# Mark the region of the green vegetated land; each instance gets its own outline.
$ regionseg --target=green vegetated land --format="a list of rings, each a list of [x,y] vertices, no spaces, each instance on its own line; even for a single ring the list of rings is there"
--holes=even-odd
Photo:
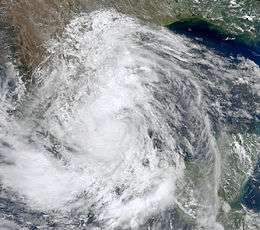
[[[8,24],[16,31],[20,47],[20,52],[23,61],[32,66],[38,63],[43,51],[42,43],[61,31],[74,14],[79,12],[105,8],[114,8],[123,13],[134,16],[146,21],[162,25],[167,25],[178,21],[185,20],[201,19],[211,23],[221,30],[233,36],[238,37],[244,41],[259,44],[260,38],[260,0],[109,0],[26,0],[1,0],[0,5],[0,23]]]

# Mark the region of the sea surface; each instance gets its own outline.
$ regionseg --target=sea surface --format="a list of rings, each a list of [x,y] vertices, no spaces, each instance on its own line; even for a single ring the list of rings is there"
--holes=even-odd
[[[7,50],[6,58],[0,61],[0,222],[0,229],[169,229],[194,230],[208,229],[215,230],[260,229],[260,191],[259,139],[260,99],[260,58],[259,43],[249,42],[227,33],[203,20],[184,20],[165,27],[147,23],[112,10],[102,10],[75,15],[60,36],[47,42],[47,57],[33,72],[32,77],[25,82],[23,74],[6,48],[4,39],[0,39],[0,49]],[[7,38],[3,32],[0,37]]]

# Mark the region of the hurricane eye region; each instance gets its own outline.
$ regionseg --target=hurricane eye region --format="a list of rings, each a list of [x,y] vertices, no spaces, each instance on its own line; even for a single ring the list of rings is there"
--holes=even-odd
[[[225,55],[186,35],[168,28],[148,24],[111,10],[103,10],[77,15],[70,21],[61,35],[47,42],[47,58],[34,70],[30,83],[25,84],[11,62],[6,62],[0,72],[1,99],[0,114],[0,169],[2,216],[9,216],[8,220],[28,229],[33,227],[45,229],[234,229],[225,225],[225,220],[247,208],[240,201],[245,176],[255,168],[259,137],[256,127],[259,123],[259,104],[260,70],[256,59],[236,53]]]

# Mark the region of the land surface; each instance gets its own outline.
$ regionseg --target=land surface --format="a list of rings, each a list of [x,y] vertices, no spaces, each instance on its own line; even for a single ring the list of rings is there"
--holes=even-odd
[[[260,1],[256,0],[242,0],[238,1],[234,0],[207,1],[203,0],[156,0],[152,1],[148,0],[112,0],[108,1],[102,0],[100,1],[90,0],[15,0],[1,0],[0,5],[0,24],[2,27],[9,28],[10,37],[16,37],[15,42],[15,47],[20,56],[21,63],[29,70],[36,66],[43,59],[45,50],[44,43],[58,33],[62,32],[64,27],[73,16],[75,14],[84,11],[90,11],[102,8],[114,8],[120,12],[140,18],[142,20],[161,25],[167,25],[185,19],[201,19],[211,23],[232,36],[237,36],[247,42],[251,42],[255,44],[260,41],[259,35],[260,25]]]

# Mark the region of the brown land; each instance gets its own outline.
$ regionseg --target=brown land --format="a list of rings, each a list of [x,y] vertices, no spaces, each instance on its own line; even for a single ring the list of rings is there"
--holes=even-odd
[[[82,10],[91,10],[106,7],[114,7],[119,11],[125,13],[138,16],[146,20],[155,21],[160,23],[164,20],[171,19],[171,16],[165,12],[167,1],[156,1],[116,0],[109,1],[102,0],[100,1],[82,0],[6,0],[1,0],[0,5],[0,23],[8,26],[16,37],[16,49],[20,56],[20,62],[30,70],[38,64],[44,55],[44,49],[43,45],[45,41],[61,32],[66,24],[73,14]],[[163,15],[159,13],[163,11]]]
[[[230,8],[230,4],[229,0],[217,1],[201,1],[200,3],[190,0],[96,0],[0,0],[0,30],[2,25],[9,29],[11,37],[15,37],[15,43],[16,51],[19,55],[20,63],[25,66],[28,70],[32,70],[41,60],[44,56],[44,42],[57,34],[61,33],[68,20],[76,13],[82,11],[88,11],[105,7],[112,7],[123,13],[136,16],[146,21],[150,21],[154,23],[163,24],[167,24],[175,21],[179,19],[195,17],[203,18],[212,22],[217,25],[225,28],[229,33],[240,34],[244,35],[247,31],[249,36],[254,37],[258,34],[257,30],[259,23],[260,1],[256,0],[249,1],[245,0],[239,1],[242,8]],[[249,13],[255,16],[253,20],[241,19],[244,15]]]

